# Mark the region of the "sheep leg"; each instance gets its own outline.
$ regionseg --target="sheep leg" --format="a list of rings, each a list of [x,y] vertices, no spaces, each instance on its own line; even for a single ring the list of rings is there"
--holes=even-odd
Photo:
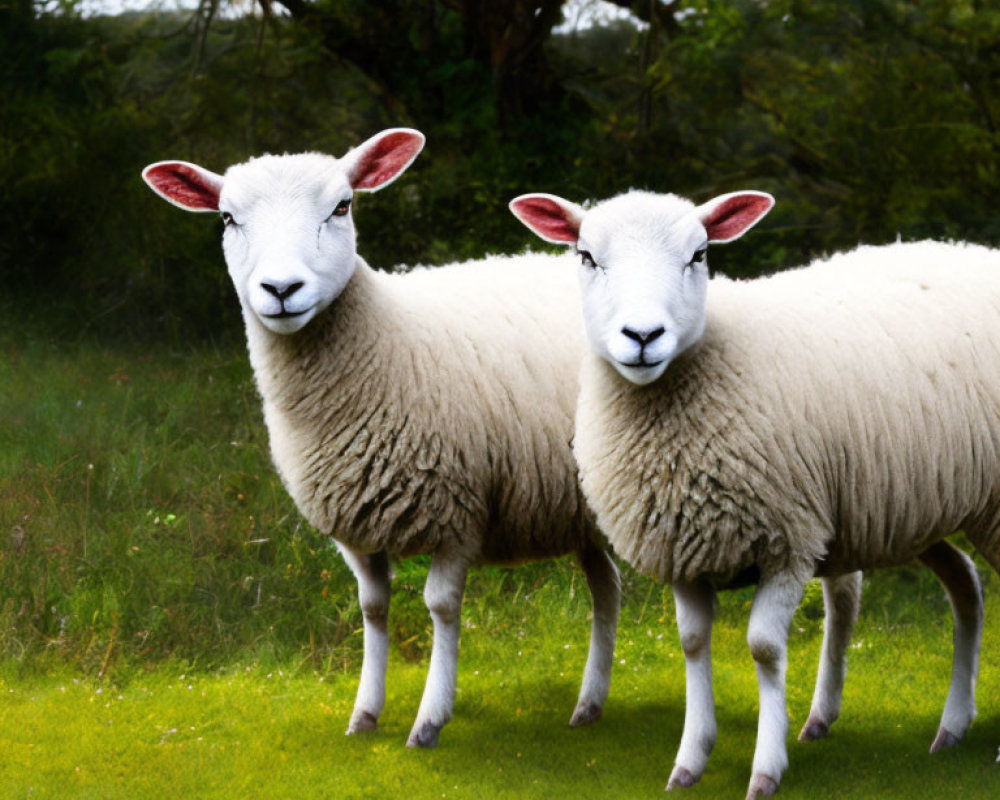
[[[673,769],[666,790],[691,787],[700,779],[716,739],[717,729],[714,711],[710,645],[715,603],[715,592],[709,584],[677,582],[672,586],[676,609],[676,619],[686,667],[686,703],[683,733]]]
[[[569,724],[573,726],[585,725],[596,721],[601,717],[603,705],[608,695],[620,605],[620,579],[618,571],[609,553],[605,550],[594,547],[580,553],[580,561],[587,578],[592,598],[593,617],[589,651],[578,701]]]
[[[425,586],[424,597],[433,622],[433,642],[429,669],[424,692],[417,716],[406,746],[431,748],[436,746],[440,731],[451,717],[456,686],[461,605],[465,586],[468,564],[465,560],[447,556],[439,551],[434,554]]]
[[[363,616],[363,632],[364,649],[360,680],[354,708],[347,731],[348,735],[376,729],[378,718],[384,706],[387,662],[389,649],[389,639],[387,622],[390,596],[389,561],[386,553],[360,554],[341,547],[342,555],[357,579],[360,604]]]
[[[787,639],[792,616],[802,597],[805,583],[789,572],[781,572],[762,581],[755,594],[748,627],[748,644],[756,665],[759,695],[758,733],[751,780],[748,789],[747,800],[774,795],[788,762],[785,740],[788,732],[788,720],[785,696],[785,681],[787,665]]]
[[[955,745],[964,735],[976,715],[974,694],[977,675],[983,620],[983,603],[981,586],[975,566],[967,555],[946,541],[939,541],[919,556],[920,560],[935,573],[946,589],[952,607],[954,624],[954,651],[951,684],[938,733],[930,749],[932,753]]]
[[[859,612],[862,576],[861,571],[822,580],[825,610],[824,635],[817,679],[809,716],[799,735],[799,741],[815,740],[825,737],[840,712],[843,688],[847,670],[846,653]]]

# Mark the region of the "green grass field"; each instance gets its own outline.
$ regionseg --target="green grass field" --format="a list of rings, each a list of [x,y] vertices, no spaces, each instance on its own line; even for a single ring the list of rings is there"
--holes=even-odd
[[[435,751],[409,751],[403,746],[422,691],[431,628],[420,598],[426,559],[399,565],[394,582],[388,703],[378,733],[344,737],[360,665],[360,619],[352,579],[331,545],[301,523],[268,463],[265,437],[245,355],[239,347],[177,353],[0,339],[0,798],[316,798],[659,797],[669,774],[683,718],[683,666],[669,593],[628,571],[615,674],[603,721],[585,730],[567,728],[586,654],[589,600],[582,575],[568,562],[476,571],[469,580],[455,715]],[[951,637],[948,606],[935,580],[919,568],[880,573],[866,580],[862,614],[852,647],[843,713],[827,741],[789,746],[791,765],[782,783],[781,797],[994,798],[1000,796],[1000,764],[993,763],[1000,740],[1000,580],[978,561],[986,590],[986,626],[978,698],[980,717],[957,750],[929,756],[950,677]],[[756,731],[755,673],[744,640],[750,592],[723,595],[713,644],[719,738],[707,772],[689,798],[744,797]],[[793,734],[807,714],[822,633],[820,598],[810,590],[792,626],[788,688]]]

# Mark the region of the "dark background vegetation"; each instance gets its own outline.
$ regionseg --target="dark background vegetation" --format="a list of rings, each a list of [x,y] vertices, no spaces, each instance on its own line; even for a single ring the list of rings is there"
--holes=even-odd
[[[309,664],[344,664],[357,655],[361,635],[352,579],[329,541],[303,524],[274,475],[241,335],[239,309],[223,265],[217,219],[174,210],[152,194],[138,178],[143,165],[166,157],[194,161],[216,170],[260,152],[315,150],[339,154],[383,128],[408,124],[425,132],[429,144],[407,176],[383,192],[358,199],[359,249],[374,266],[448,261],[541,245],[506,211],[509,198],[526,191],[550,191],[580,202],[637,187],[681,193],[699,201],[741,187],[771,191],[779,206],[749,238],[712,254],[715,269],[736,276],[773,271],[858,242],[940,237],[999,244],[1000,9],[996,3],[935,0],[689,0],[623,2],[644,25],[624,21],[558,35],[562,0],[260,0],[249,16],[215,0],[191,10],[86,17],[74,0],[0,0],[0,657],[55,653],[100,676],[121,659],[142,664],[170,656],[210,665],[249,652],[251,658],[304,653]],[[511,598],[545,590],[556,608],[569,596],[581,621],[588,611],[578,572],[560,565],[472,577],[467,613],[483,625]],[[420,659],[430,638],[420,594],[426,562],[401,564],[394,587],[393,636],[398,653]],[[865,610],[905,623],[926,614],[946,620],[943,593],[927,572],[907,571],[878,598],[900,591],[914,602],[892,608],[866,595]],[[660,589],[626,571],[628,603],[660,603]],[[814,589],[802,612],[818,627],[820,600]]]
[[[633,186],[682,193],[698,200],[738,187],[774,192],[778,208],[749,241],[713,255],[714,266],[734,276],[772,271],[835,249],[898,238],[944,237],[999,242],[1000,11],[996,3],[947,0],[676,0],[622,0],[646,25],[620,23],[553,35],[562,17],[562,0],[262,0],[252,15],[236,16],[221,0],[204,0],[196,11],[83,17],[73,0],[4,0],[0,7],[0,265],[5,320],[28,318],[59,335],[91,334],[181,340],[238,335],[239,323],[212,221],[175,212],[152,195],[138,180],[143,165],[168,157],[195,161],[218,171],[255,153],[312,150],[339,154],[384,127],[409,125],[425,132],[429,145],[404,181],[359,203],[360,248],[374,266],[442,262],[538,245],[505,209],[509,198],[524,191],[551,191],[576,200],[601,198]]]

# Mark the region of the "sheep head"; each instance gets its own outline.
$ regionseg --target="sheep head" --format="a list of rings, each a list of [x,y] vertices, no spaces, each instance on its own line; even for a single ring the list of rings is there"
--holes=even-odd
[[[725,243],[740,237],[772,208],[775,200],[767,193],[748,191],[723,195],[699,206],[677,196],[632,191],[587,208],[548,194],[526,194],[512,200],[509,208],[520,221],[546,241],[573,246],[580,257],[579,275],[586,331],[593,349],[629,381],[643,386],[659,378],[674,359],[698,341],[704,333],[708,279],[706,252],[709,243]]]
[[[228,269],[246,314],[253,314],[268,331],[289,335],[301,329],[340,295],[354,273],[356,261],[356,234],[350,210],[354,191],[374,191],[388,185],[408,167],[423,148],[424,135],[412,129],[392,129],[379,133],[339,159],[316,153],[261,157],[230,167],[223,176],[188,162],[164,161],[147,166],[141,175],[154,192],[176,206],[192,212],[220,212],[224,223],[223,246]]]

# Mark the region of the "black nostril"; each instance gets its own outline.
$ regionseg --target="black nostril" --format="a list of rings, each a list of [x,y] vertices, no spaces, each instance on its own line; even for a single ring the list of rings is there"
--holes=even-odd
[[[658,338],[665,332],[664,328],[661,326],[647,332],[641,332],[624,326],[621,331],[623,335],[644,346],[654,341]]]
[[[299,281],[300,282],[294,282],[288,286],[282,294],[281,294],[279,299],[285,300],[304,286],[303,282]]]
[[[262,283],[261,287],[270,294],[275,297],[280,301],[285,300],[299,290],[304,285],[302,281],[292,283],[281,289],[275,285],[267,283]]]

